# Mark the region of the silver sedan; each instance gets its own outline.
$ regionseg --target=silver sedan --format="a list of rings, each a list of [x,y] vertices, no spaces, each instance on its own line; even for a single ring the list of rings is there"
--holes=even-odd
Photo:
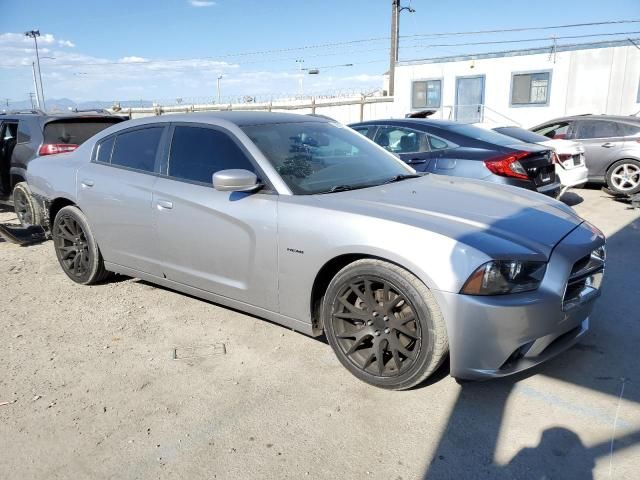
[[[425,380],[449,354],[451,375],[464,380],[504,376],[534,366],[567,348],[586,332],[594,300],[598,297],[605,259],[603,234],[560,202],[524,189],[436,175],[421,175],[373,142],[345,127],[324,118],[287,114],[244,112],[174,115],[128,121],[103,131],[71,153],[39,158],[29,165],[28,184],[44,212],[62,270],[80,284],[100,283],[114,272],[136,277],[274,321],[309,335],[325,335],[341,363],[358,378],[382,388],[407,389]]]

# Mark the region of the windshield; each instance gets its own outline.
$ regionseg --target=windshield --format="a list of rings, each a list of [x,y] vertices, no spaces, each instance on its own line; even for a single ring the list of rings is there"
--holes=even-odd
[[[502,146],[508,146],[522,142],[512,137],[478,127],[466,124],[461,124],[459,125],[449,126],[448,129],[453,132],[462,135],[481,141]]]
[[[545,142],[549,140],[549,138],[519,127],[510,126],[508,127],[498,127],[493,130],[497,132],[507,136],[515,138],[524,142],[531,143],[536,143]]]
[[[294,194],[308,194],[323,193],[378,185],[392,180],[396,177],[413,174],[413,170],[403,164],[396,158],[349,128],[337,123],[311,122],[269,124],[241,127],[271,163]]]

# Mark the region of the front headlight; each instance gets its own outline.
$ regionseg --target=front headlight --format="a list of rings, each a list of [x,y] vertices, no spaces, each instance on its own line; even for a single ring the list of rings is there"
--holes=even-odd
[[[546,262],[509,260],[494,260],[486,263],[479,267],[467,280],[460,293],[471,295],[498,295],[530,291],[538,289],[546,270]]]

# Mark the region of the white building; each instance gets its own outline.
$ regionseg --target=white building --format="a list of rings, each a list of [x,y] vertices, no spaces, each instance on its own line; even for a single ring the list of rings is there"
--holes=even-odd
[[[436,108],[434,117],[464,121],[508,122],[530,127],[550,119],[565,115],[593,113],[629,115],[640,111],[640,42],[633,40],[561,46],[554,48],[544,48],[400,62],[395,69],[395,97],[391,113],[395,117],[402,117],[409,112]]]

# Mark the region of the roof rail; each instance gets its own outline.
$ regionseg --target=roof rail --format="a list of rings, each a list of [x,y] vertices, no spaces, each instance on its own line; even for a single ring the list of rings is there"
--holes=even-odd
[[[14,114],[45,114],[44,110],[38,109],[30,109],[26,110],[6,110],[0,113],[5,115]]]
[[[76,107],[69,107],[69,111],[76,113],[91,113],[91,112],[103,114],[112,114],[108,110],[100,108],[90,109],[79,109]]]

